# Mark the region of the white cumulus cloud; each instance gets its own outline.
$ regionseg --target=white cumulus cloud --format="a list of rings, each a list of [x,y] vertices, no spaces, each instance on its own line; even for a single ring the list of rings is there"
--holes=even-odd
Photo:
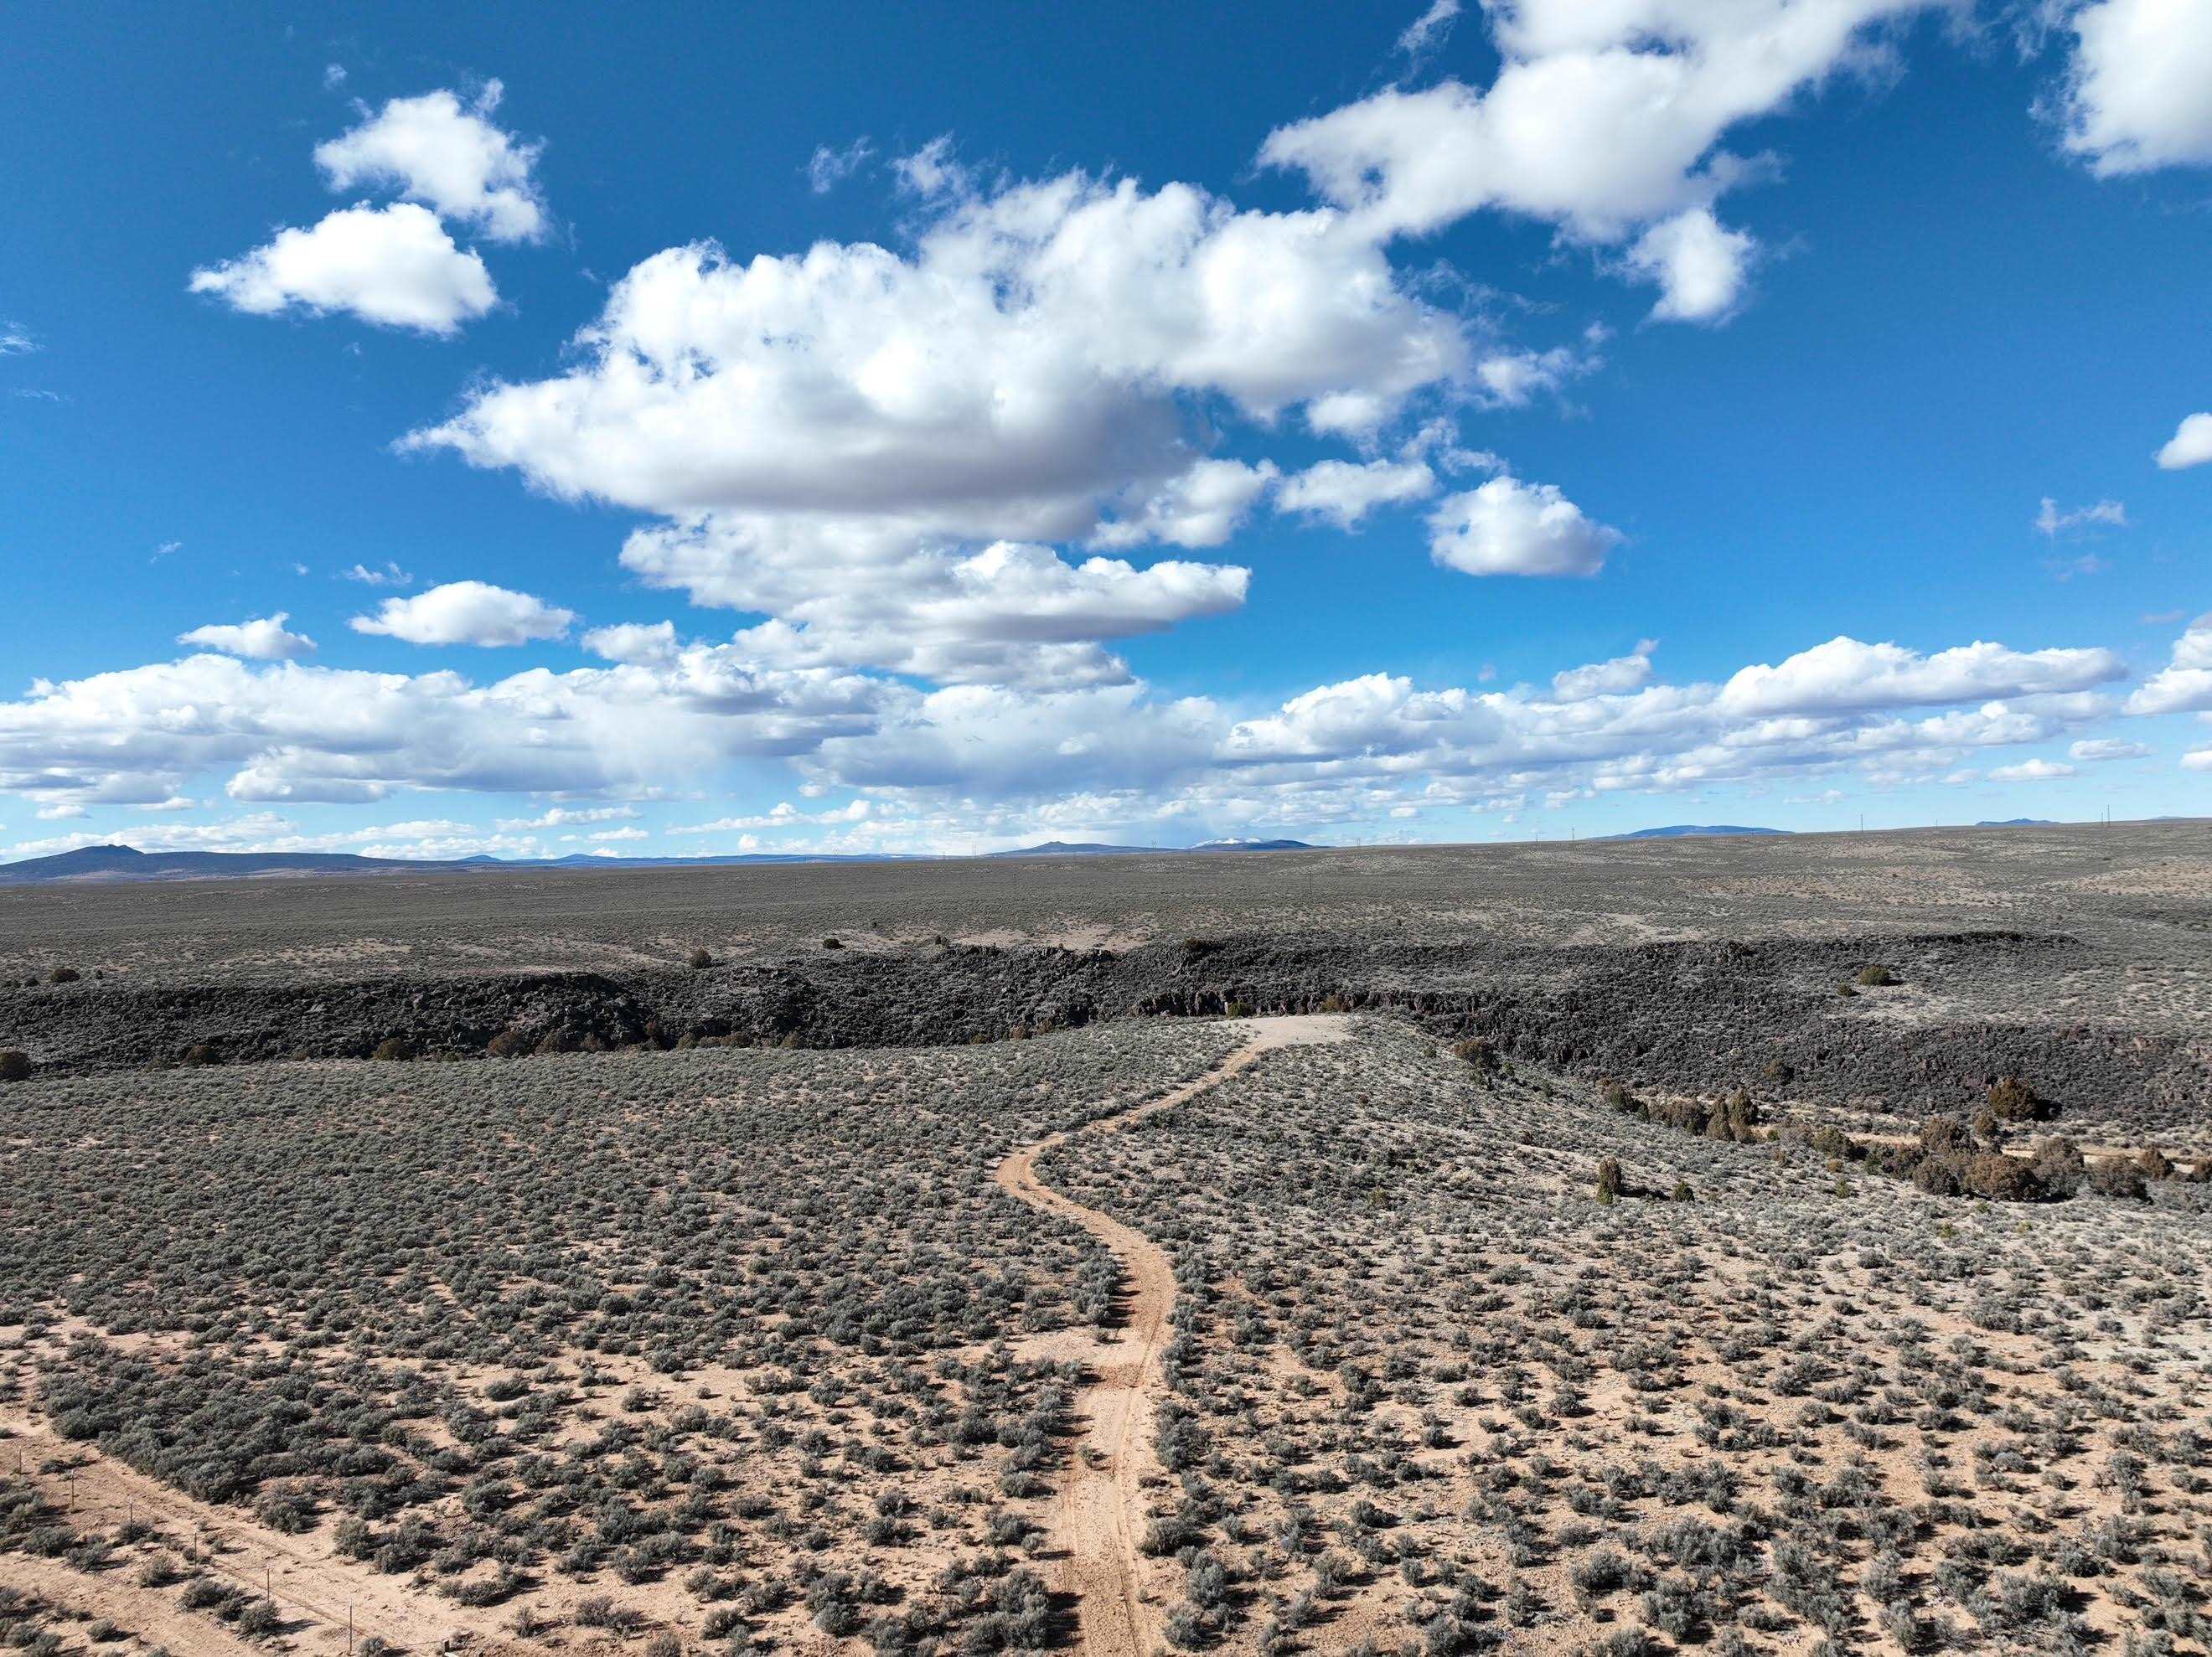
[[[635,819],[638,815],[635,807],[625,805],[588,807],[552,807],[532,817],[500,820],[496,825],[503,833],[579,826]]]
[[[2074,9],[2067,23],[2076,38],[2067,74],[2065,143],[2100,175],[2135,173],[2179,164],[2212,164],[2212,12],[2201,0],[2098,0]]]
[[[1723,319],[1737,307],[1756,245],[1752,236],[1722,226],[1709,208],[1698,207],[1662,221],[1645,231],[1629,249],[1625,262],[1632,273],[1661,287],[1661,297],[1651,313],[1656,319],[1710,323]]]
[[[2000,644],[1979,641],[1926,655],[1893,643],[1870,644],[1842,636],[1771,665],[1759,665],[1740,669],[1723,687],[1722,705],[1741,713],[1777,714],[1814,709],[1827,711],[1947,703],[1980,698],[2081,691],[2124,677],[2124,666],[2112,651],[2093,648],[2061,648],[2019,652]]]
[[[1225,543],[1241,525],[1255,501],[1279,474],[1272,461],[1253,464],[1225,458],[1198,461],[1143,498],[1129,501],[1122,511],[1095,530],[1088,539],[1092,546],[1121,547],[1164,543],[1188,548],[1213,547]]]
[[[2148,745],[2136,742],[2116,738],[2079,739],[2069,745],[2069,756],[2073,760],[2091,762],[2100,762],[2149,756],[2152,750]]]
[[[743,634],[729,645],[684,645],[668,659],[556,672],[534,667],[481,686],[454,672],[380,674],[205,655],[33,688],[0,707],[0,788],[56,816],[105,806],[164,808],[215,786],[235,802],[363,804],[417,788],[557,798],[545,818],[501,823],[502,834],[594,825],[601,800],[693,790],[731,764],[795,763],[808,797],[844,787],[874,803],[837,807],[844,833],[957,839],[982,824],[1147,822],[1310,823],[1382,818],[1403,805],[1504,810],[1547,798],[1820,779],[1852,768],[1869,784],[1941,781],[1977,750],[2083,738],[2113,710],[2094,652],[2018,651],[1987,644],[1926,654],[1844,638],[1749,671],[1719,683],[1660,683],[1631,657],[1564,671],[1544,691],[1416,684],[1408,676],[1375,673],[1313,687],[1269,708],[1237,709],[1205,697],[1164,698],[1138,680],[950,683],[932,691],[835,667],[774,662]]]
[[[616,285],[601,319],[578,337],[578,366],[550,380],[483,386],[449,422],[414,434],[413,446],[450,448],[477,465],[513,467],[548,491],[680,517],[717,510],[771,514],[838,513],[968,538],[1082,538],[1115,501],[1144,499],[1193,471],[1191,435],[1178,398],[1216,393],[1255,417],[1347,394],[1379,420],[1413,391],[1461,374],[1468,355],[1461,324],[1406,291],[1380,250],[1332,213],[1251,214],[1182,184],[1151,192],[1072,174],[943,206],[909,258],[870,245],[818,244],[803,254],[734,261],[710,244],[670,249],[641,263]]]
[[[1478,210],[1493,209],[1554,223],[1571,240],[1601,246],[1636,244],[1626,268],[1662,284],[1658,316],[1712,321],[1737,302],[1752,240],[1712,218],[1713,199],[1755,168],[1718,147],[1732,127],[1784,111],[1801,91],[1879,57],[1881,25],[1923,8],[1916,0],[1518,0],[1486,8],[1502,63],[1486,88],[1449,80],[1416,91],[1394,88],[1271,134],[1261,155],[1265,164],[1296,169],[1377,237],[1430,233]]]
[[[1498,476],[1470,490],[1446,497],[1430,517],[1430,549],[1437,563],[1475,575],[1594,576],[1623,537],[1617,531],[1589,518],[1554,485],[1526,483],[1510,476]]]
[[[0,791],[22,793],[44,807],[164,804],[205,773],[227,774],[223,792],[239,801],[363,804],[405,788],[459,789],[489,793],[602,794],[670,787],[718,763],[806,754],[830,737],[874,726],[886,707],[911,695],[899,687],[828,670],[768,670],[727,647],[693,646],[674,662],[650,669],[623,665],[557,673],[533,668],[483,686],[455,673],[380,674],[290,663],[255,665],[211,653],[58,683],[36,681],[25,698],[0,703]]]
[[[2157,464],[2164,470],[2181,470],[2212,461],[2212,412],[2197,412],[2183,418],[2172,436],[2156,455]]]
[[[2125,710],[2131,714],[2151,715],[2197,711],[2212,711],[2212,613],[2196,619],[2176,641],[2168,665],[2145,681],[2129,699]]]
[[[458,248],[433,213],[409,202],[379,208],[363,204],[332,212],[311,228],[282,228],[270,243],[236,259],[192,272],[191,290],[214,294],[240,312],[267,316],[296,307],[319,314],[343,311],[377,325],[446,336],[494,307],[497,297],[488,271],[477,254]]]
[[[609,661],[643,665],[672,659],[678,652],[674,623],[665,621],[653,624],[620,623],[592,629],[582,634],[581,644],[592,653]]]
[[[288,613],[280,610],[269,617],[252,619],[239,624],[208,624],[179,634],[178,642],[248,659],[269,661],[291,659],[313,652],[316,647],[313,639],[287,629]]]
[[[1553,676],[1553,695],[1562,702],[1583,701],[1595,696],[1623,694],[1642,689],[1653,675],[1651,658],[1657,641],[1645,639],[1629,654],[1562,671]]]
[[[493,79],[470,100],[447,89],[391,100],[361,124],[317,148],[313,157],[332,190],[388,188],[496,241],[536,240],[546,228],[545,206],[532,174],[542,146],[519,142],[489,120],[503,95],[501,82]]]
[[[998,541],[975,550],[931,540],[916,546],[901,527],[719,515],[693,525],[639,530],[626,543],[622,562],[655,586],[683,588],[696,603],[763,612],[775,619],[742,632],[736,641],[766,662],[880,667],[946,682],[1100,683],[1126,679],[1127,670],[1097,641],[1138,635],[1240,607],[1250,577],[1241,567],[1168,560],[1145,568],[1101,555],[1074,561],[1038,543]]]
[[[2021,762],[1996,767],[1987,774],[1990,780],[2000,782],[2014,782],[2057,780],[2077,775],[2076,768],[2068,763],[2036,757]]]
[[[1330,459],[1319,462],[1283,480],[1274,494],[1277,510],[1328,521],[1348,531],[1378,506],[1407,504],[1434,494],[1437,483],[1431,470],[1425,462],[1377,459],[1362,463]]]
[[[573,611],[549,604],[530,595],[474,580],[444,584],[410,597],[387,598],[375,615],[352,617],[349,624],[356,632],[388,636],[420,645],[470,645],[485,646],[510,646],[563,636],[576,618]]]

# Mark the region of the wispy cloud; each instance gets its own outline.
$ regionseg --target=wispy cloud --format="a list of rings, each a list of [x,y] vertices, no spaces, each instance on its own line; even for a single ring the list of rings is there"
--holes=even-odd
[[[1462,11],[1461,0],[1432,0],[1432,3],[1397,37],[1396,50],[1410,58],[1419,59],[1442,45]]]
[[[824,195],[865,167],[875,153],[870,140],[863,135],[842,149],[834,149],[826,145],[817,146],[804,169],[813,193]]]
[[[2125,528],[2130,526],[2124,503],[2109,498],[2069,512],[2061,512],[2053,498],[2043,497],[2033,525],[2048,538],[2069,532],[2096,527]]]

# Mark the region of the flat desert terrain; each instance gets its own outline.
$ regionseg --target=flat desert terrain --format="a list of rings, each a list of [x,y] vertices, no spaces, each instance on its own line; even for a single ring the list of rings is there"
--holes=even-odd
[[[1666,842],[20,888],[0,895],[0,1643],[38,1652],[1238,1653],[2207,1652],[2212,1627],[2212,824],[2172,823]]]

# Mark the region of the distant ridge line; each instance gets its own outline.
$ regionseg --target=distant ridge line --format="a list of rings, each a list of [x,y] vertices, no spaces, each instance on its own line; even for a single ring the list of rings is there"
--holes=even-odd
[[[0,865],[0,885],[152,882],[196,879],[329,875],[478,874],[495,871],[713,867],[944,860],[930,854],[883,853],[764,853],[680,857],[614,856],[574,853],[550,859],[500,859],[480,853],[453,859],[380,858],[349,853],[143,852],[123,844],[106,844]],[[1290,840],[1212,841],[1186,848],[1055,842],[984,855],[1002,858],[1321,849]]]
[[[1676,824],[1646,828],[1595,838],[1612,841],[1643,840],[1723,836],[1774,836],[1790,835],[1792,831],[1768,827],[1719,824],[1714,825]]]

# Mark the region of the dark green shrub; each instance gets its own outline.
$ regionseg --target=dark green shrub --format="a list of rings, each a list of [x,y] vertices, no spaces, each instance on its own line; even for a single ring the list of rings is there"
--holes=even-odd
[[[312,1504],[298,1493],[270,1491],[261,1495],[255,1502],[254,1510],[256,1519],[270,1529],[282,1534],[300,1534],[309,1529],[313,1522]]]
[[[1475,1037],[1459,1041],[1452,1049],[1454,1056],[1481,1073],[1489,1074],[1499,1069],[1501,1061],[1494,1044],[1486,1038]]]
[[[1758,1136],[1756,1130],[1760,1119],[1759,1108],[1747,1089],[1739,1088],[1711,1108],[1704,1130],[1706,1138],[1742,1144],[1755,1142]]]
[[[1625,1175],[1618,1158],[1608,1156],[1601,1161],[1597,1172],[1595,1187],[1596,1199],[1601,1204],[1611,1205],[1625,1193],[1626,1187]]]
[[[1859,1153],[1859,1147],[1845,1132],[1831,1124],[1820,1126],[1811,1137],[1811,1148],[1817,1153],[1828,1158],[1850,1160]]]
[[[26,1079],[32,1074],[33,1066],[27,1054],[18,1049],[0,1050],[0,1082],[15,1082]]]

